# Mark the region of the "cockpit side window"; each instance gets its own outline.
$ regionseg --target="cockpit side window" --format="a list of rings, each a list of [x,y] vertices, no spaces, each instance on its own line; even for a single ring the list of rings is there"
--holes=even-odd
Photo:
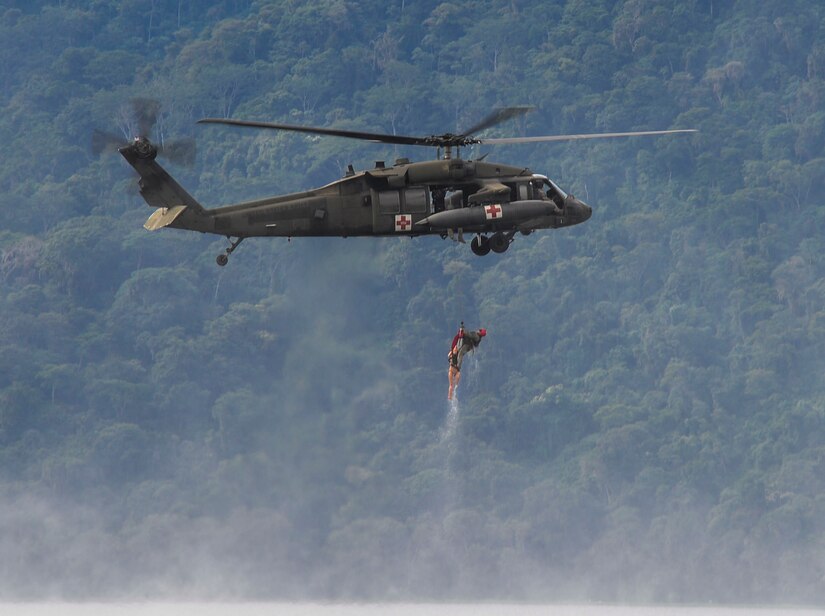
[[[540,180],[534,180],[531,184],[533,194],[533,198],[539,200],[545,200],[548,198],[545,193],[544,183]]]
[[[553,201],[559,208],[563,208],[565,199],[567,195],[554,183],[544,177],[543,182],[543,191],[547,198]]]

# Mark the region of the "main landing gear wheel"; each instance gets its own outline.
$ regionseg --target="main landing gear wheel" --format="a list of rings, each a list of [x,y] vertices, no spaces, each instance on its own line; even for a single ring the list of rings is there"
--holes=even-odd
[[[471,240],[471,249],[473,253],[479,256],[487,255],[490,251],[490,244],[487,236],[477,235]]]
[[[230,237],[226,236],[230,241],[230,246],[226,248],[225,253],[219,254],[216,258],[216,264],[222,267],[227,264],[229,259],[229,255],[238,247],[243,240],[243,237],[239,237],[236,241],[232,242]]]
[[[504,233],[500,232],[495,232],[489,239],[489,248],[498,253],[503,253],[509,248],[510,240]]]

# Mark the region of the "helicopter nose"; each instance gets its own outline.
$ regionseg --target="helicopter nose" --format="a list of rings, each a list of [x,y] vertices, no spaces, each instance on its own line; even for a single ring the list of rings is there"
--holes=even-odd
[[[592,208],[584,202],[570,195],[569,194],[565,204],[565,210],[569,213],[568,216],[572,217],[578,223],[587,221],[592,216]]]

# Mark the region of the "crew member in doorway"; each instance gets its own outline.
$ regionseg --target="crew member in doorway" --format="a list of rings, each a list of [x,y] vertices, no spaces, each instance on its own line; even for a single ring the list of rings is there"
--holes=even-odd
[[[460,381],[460,372],[464,357],[468,352],[473,351],[478,347],[483,337],[486,336],[486,329],[482,328],[476,331],[465,332],[462,323],[458,333],[454,338],[453,345],[448,355],[449,363],[449,370],[448,374],[449,380],[448,400],[451,400],[454,392]]]

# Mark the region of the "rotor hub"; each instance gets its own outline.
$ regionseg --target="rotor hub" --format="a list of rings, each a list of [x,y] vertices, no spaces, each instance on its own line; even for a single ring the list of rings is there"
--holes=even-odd
[[[152,160],[157,156],[157,147],[152,144],[146,137],[135,137],[132,146],[135,151],[140,158]]]

